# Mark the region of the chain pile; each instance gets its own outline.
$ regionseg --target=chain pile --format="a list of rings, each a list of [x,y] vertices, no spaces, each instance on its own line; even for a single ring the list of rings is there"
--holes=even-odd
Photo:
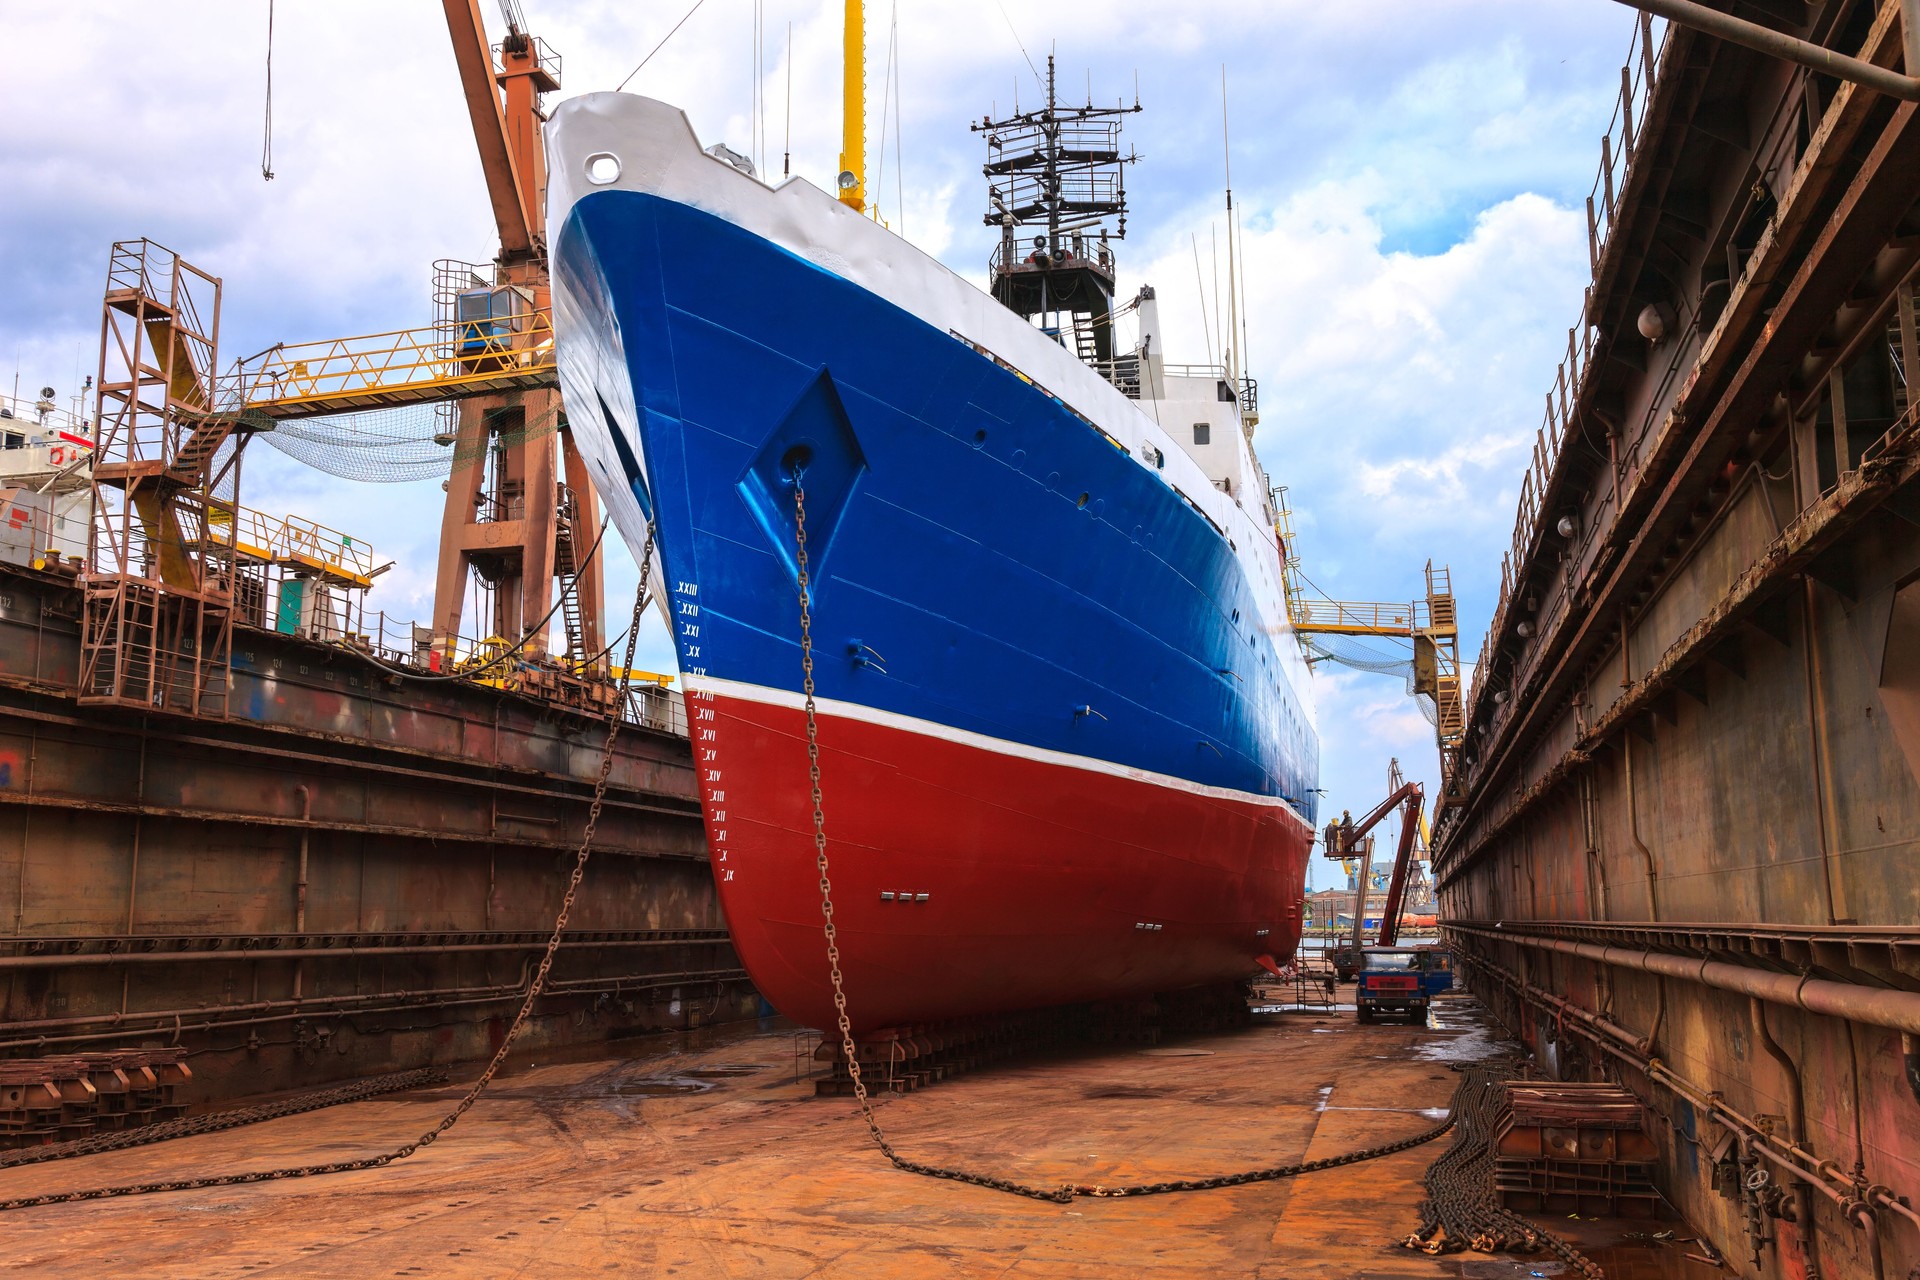
[[[1013,1179],[923,1163],[898,1154],[878,1124],[862,1074],[843,987],[827,850],[816,709],[809,564],[806,527],[805,490],[797,468],[792,477],[794,484],[796,555],[805,724],[815,860],[818,873],[828,964],[841,1047],[861,1113],[874,1144],[893,1166],[904,1172],[969,1184],[1010,1194],[1057,1203],[1070,1203],[1077,1197],[1118,1198],[1214,1189],[1287,1178],[1394,1154],[1439,1138],[1455,1126],[1454,1117],[1411,1137],[1316,1160],[1289,1163],[1216,1176],[1117,1186],[1067,1183],[1054,1187],[1036,1186]]]
[[[650,522],[645,549],[639,560],[640,574],[618,693],[611,707],[603,753],[583,834],[548,944],[520,1006],[492,1060],[460,1100],[434,1127],[391,1151],[350,1160],[199,1177],[94,1188],[0,1200],[0,1211],[164,1192],[234,1186],[335,1173],[378,1169],[409,1157],[432,1144],[455,1125],[478,1100],[507,1059],[541,995],[560,946],[587,865],[610,778],[623,711],[627,703],[630,675],[646,600],[656,532]]]
[[[334,1088],[312,1091],[262,1104],[192,1117],[181,1117],[114,1133],[104,1133],[76,1140],[0,1153],[0,1168],[104,1153],[173,1139],[213,1133],[391,1093],[445,1083],[450,1076],[439,1068],[421,1068],[358,1080]]]
[[[1499,1205],[1494,1188],[1494,1148],[1508,1071],[1497,1063],[1465,1070],[1451,1106],[1455,1135],[1451,1148],[1432,1164],[1424,1180],[1429,1198],[1419,1205],[1420,1228],[1404,1240],[1405,1247],[1436,1255],[1461,1251],[1531,1253],[1549,1250],[1589,1280],[1604,1280],[1604,1270],[1565,1240]]]

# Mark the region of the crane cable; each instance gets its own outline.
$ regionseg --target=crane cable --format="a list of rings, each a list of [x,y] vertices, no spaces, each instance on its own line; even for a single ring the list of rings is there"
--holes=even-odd
[[[706,0],[696,0],[691,8],[625,78],[616,86],[615,93],[624,90],[626,86],[703,5]]]
[[[264,181],[272,181],[275,177],[272,167],[272,61],[274,30],[274,0],[268,0],[268,13],[265,67],[265,102],[261,170]]]

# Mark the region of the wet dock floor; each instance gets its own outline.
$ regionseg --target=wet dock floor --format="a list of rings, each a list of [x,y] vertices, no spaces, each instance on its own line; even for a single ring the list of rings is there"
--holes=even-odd
[[[1413,1279],[1563,1275],[1550,1258],[1426,1257],[1396,1244],[1415,1226],[1421,1176],[1440,1143],[1302,1178],[1196,1193],[1056,1205],[894,1171],[870,1146],[851,1100],[817,1099],[790,1029],[743,1028],[690,1043],[626,1046],[633,1057],[530,1065],[507,1076],[436,1146],[386,1169],[18,1212],[7,1216],[0,1273],[67,1276],[324,1277],[1000,1277],[1245,1276],[1271,1280]],[[1419,1132],[1444,1112],[1456,1080],[1452,1067],[1499,1051],[1471,999],[1458,997],[1431,1028],[1357,1023],[1349,1011],[1265,1014],[1246,1032],[1007,1065],[879,1103],[880,1120],[905,1156],[1039,1183],[1147,1181],[1207,1175],[1337,1154]],[[460,1092],[450,1085],[125,1152],[0,1171],[0,1196],[347,1159],[389,1148],[434,1123]],[[1684,1259],[1685,1244],[1641,1238],[1677,1223],[1551,1222],[1603,1251],[1616,1278],[1721,1274]]]

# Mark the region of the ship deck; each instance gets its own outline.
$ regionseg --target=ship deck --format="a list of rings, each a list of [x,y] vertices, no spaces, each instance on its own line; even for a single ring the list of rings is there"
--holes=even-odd
[[[1245,1276],[1294,1280],[1562,1275],[1550,1256],[1422,1255],[1395,1243],[1414,1227],[1422,1174],[1443,1143],[1298,1179],[1195,1193],[1055,1205],[895,1172],[871,1149],[850,1100],[815,1098],[804,1041],[778,1022],[628,1043],[628,1057],[521,1063],[436,1147],[383,1170],[10,1213],[5,1269],[44,1274],[191,1274],[203,1277],[539,1276],[978,1277]],[[904,1155],[1037,1181],[1166,1179],[1316,1158],[1405,1136],[1432,1124],[1452,1095],[1457,1067],[1501,1051],[1497,1035],[1469,996],[1447,998],[1433,1028],[1357,1023],[1349,1010],[1263,1014],[1251,1029],[1146,1048],[1119,1048],[999,1067],[880,1103],[880,1118]],[[0,1197],[137,1180],[188,1177],[374,1153],[426,1128],[459,1096],[457,1083],[130,1151],[0,1172]],[[1556,1221],[1616,1277],[1717,1275],[1685,1260],[1687,1228],[1675,1222]],[[1671,1229],[1666,1243],[1634,1237]]]

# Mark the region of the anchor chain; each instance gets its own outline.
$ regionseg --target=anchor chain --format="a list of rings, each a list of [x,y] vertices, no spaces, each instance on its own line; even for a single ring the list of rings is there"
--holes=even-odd
[[[0,1169],[96,1154],[216,1132],[401,1091],[445,1083],[449,1074],[440,1068],[421,1068],[354,1081],[337,1087],[303,1093],[277,1101],[202,1115],[165,1120],[131,1129],[42,1146],[28,1147],[0,1153]]]
[[[1420,1227],[1403,1241],[1405,1247],[1435,1255],[1460,1251],[1533,1253],[1545,1250],[1553,1253],[1588,1280],[1604,1280],[1605,1271],[1566,1240],[1498,1204],[1494,1188],[1494,1151],[1503,1081],[1509,1069],[1498,1063],[1467,1069],[1456,1092],[1451,1111],[1458,1125],[1452,1146],[1432,1164],[1424,1179],[1429,1198],[1419,1205]]]
[[[902,1171],[1056,1203],[1071,1203],[1076,1197],[1117,1198],[1216,1189],[1292,1177],[1390,1155],[1436,1140],[1455,1126],[1452,1114],[1441,1124],[1410,1137],[1325,1158],[1207,1177],[1115,1186],[1079,1182],[1043,1187],[999,1176],[928,1164],[898,1154],[879,1124],[860,1067],[845,996],[829,870],[819,750],[805,500],[802,470],[796,467],[793,474],[802,684],[815,858],[818,875],[829,972],[841,1048],[860,1109],[873,1143],[892,1165]]]
[[[610,779],[620,725],[627,701],[638,633],[644,614],[655,542],[655,529],[650,521],[645,546],[617,695],[610,708],[605,744],[580,845],[547,946],[517,1012],[493,1058],[456,1105],[433,1127],[393,1150],[355,1159],[238,1173],[101,1187],[66,1192],[0,1199],[0,1212],[59,1204],[185,1190],[207,1189],[381,1168],[416,1154],[451,1129],[476,1103],[505,1062],[544,989],[584,875]]]

